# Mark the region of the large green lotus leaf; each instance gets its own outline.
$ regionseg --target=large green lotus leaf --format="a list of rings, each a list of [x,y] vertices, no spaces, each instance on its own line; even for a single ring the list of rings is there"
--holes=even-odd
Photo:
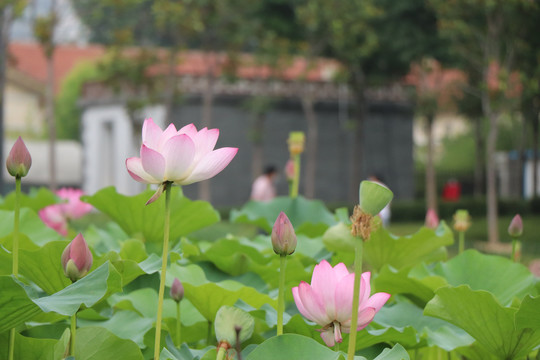
[[[383,266],[379,273],[372,281],[373,287],[378,292],[386,292],[395,295],[402,294],[406,296],[419,306],[423,307],[427,302],[433,298],[435,290],[442,286],[449,285],[442,276],[431,275],[416,277],[415,271],[405,268],[397,270],[389,266]],[[422,265],[419,265],[416,269]]]
[[[78,329],[76,334],[75,359],[80,360],[116,360],[120,359],[139,360],[144,359],[136,342],[118,337],[105,328],[97,327],[84,327]]]
[[[93,268],[97,267],[107,262],[109,262],[114,265],[115,269],[118,271],[122,278],[122,286],[125,286],[138,277],[145,274],[151,274],[159,271],[161,267],[161,259],[157,254],[152,254],[142,261],[138,263],[136,261],[129,259],[122,259],[118,253],[112,251],[100,257],[95,258]]]
[[[397,269],[412,267],[423,262],[427,263],[445,259],[446,257],[446,246],[453,244],[453,234],[449,227],[442,221],[440,225],[436,230],[423,227],[415,234],[408,236],[399,237],[391,234],[384,228],[380,228],[372,233],[370,239],[364,242],[364,260],[371,265],[371,267],[378,271],[385,265],[389,265]]]
[[[213,244],[203,252],[202,258],[212,262],[220,270],[233,276],[237,276],[245,273],[249,271],[253,263],[261,264],[265,264],[269,262],[269,259],[263,256],[255,247],[243,244],[241,244],[237,239],[221,239]]]
[[[96,254],[101,255],[111,251],[120,252],[123,242],[130,238],[119,225],[114,222],[108,222],[102,227],[98,227],[91,223],[83,232],[84,237],[89,246],[94,250]]]
[[[143,340],[144,340],[144,334],[148,331],[153,328],[154,319],[142,317],[133,311],[117,311],[111,318],[105,321],[92,321],[78,318],[78,327],[94,326],[98,326],[108,330],[120,338],[125,339],[129,339],[133,341],[141,348],[145,347]]]
[[[247,356],[246,360],[281,360],[285,358],[299,360],[336,360],[345,359],[344,353],[336,352],[308,337],[296,334],[284,334],[284,335],[272,337],[258,346]],[[358,357],[354,358],[358,360],[365,358]]]
[[[215,346],[211,346],[204,349],[191,349],[184,343],[178,348],[172,343],[172,339],[169,337],[166,338],[167,347],[163,349],[160,355],[160,360],[197,360],[199,359],[211,350],[215,350]]]
[[[478,342],[475,342],[469,346],[459,348],[450,354],[457,356],[452,358],[452,360],[457,359],[455,360],[460,360],[464,358],[468,360],[500,360],[501,358],[494,355],[487,350]]]
[[[376,344],[385,343],[398,343],[402,344],[408,348],[414,348],[423,345],[425,342],[420,339],[415,328],[408,326],[410,327],[398,328],[390,327],[382,329],[375,329],[371,327],[369,329],[365,329],[357,333],[357,339],[356,348],[357,350],[364,349]]]
[[[517,329],[515,323],[515,316],[518,310],[501,306],[493,294],[482,290],[475,291],[465,284],[457,287],[444,287],[437,290],[436,295],[427,305],[424,311],[425,315],[436,317],[449,322],[463,329],[479,342],[486,350],[501,359],[519,359],[527,355],[532,349],[540,344],[540,330],[533,330],[529,329],[521,330]]]
[[[64,354],[69,344],[69,332],[67,329],[58,340],[54,339],[39,339],[30,337],[26,337],[16,333],[15,338],[14,359],[51,360],[60,360],[64,359]],[[9,332],[6,332],[0,335],[0,359],[8,359],[9,339]]]
[[[38,189],[32,188],[28,194],[22,193],[20,195],[20,204],[21,208],[29,208],[36,212],[45,207],[49,205],[57,203],[57,196],[47,188],[41,187]],[[15,192],[10,192],[7,196],[2,199],[1,198],[0,209],[10,210],[14,210],[15,198]]]
[[[511,302],[514,297],[521,299],[527,294],[535,292],[535,286],[536,280],[529,270],[524,266],[514,262],[509,259],[499,256],[482,254],[475,250],[468,250],[444,263],[437,264],[433,272],[435,275],[439,275],[445,278],[450,285],[455,286],[466,284],[470,286],[473,290],[485,290],[491,292],[502,304],[507,305]]]
[[[386,349],[378,356],[373,360],[409,360],[410,358],[407,352],[404,347],[399,344],[397,344],[391,349]]]
[[[17,326],[29,320],[37,314],[41,313],[41,309],[30,299],[21,284],[11,276],[0,276],[0,320],[0,333]]]
[[[191,264],[184,266],[174,263],[176,264],[171,264],[167,272],[166,285],[171,288],[174,278],[178,278],[182,283],[189,283],[195,286],[201,285],[209,282],[206,276],[204,270],[200,266],[195,264]]]
[[[322,241],[326,248],[328,250],[337,254],[341,261],[348,264],[352,263],[354,261],[355,247],[356,241],[361,241],[352,235],[350,226],[342,222],[328,228],[322,237]]]
[[[230,216],[232,222],[253,224],[259,227],[269,234],[280,212],[283,211],[290,220],[297,234],[303,233],[308,236],[313,237],[322,235],[327,228],[336,223],[334,216],[330,213],[322,202],[318,200],[309,200],[300,196],[294,199],[287,197],[278,197],[269,202],[261,202],[251,201],[247,203],[239,210],[232,209]]]
[[[256,308],[258,308],[265,304],[269,304],[275,308],[278,302],[267,295],[259,292],[253,288],[245,286],[239,283],[231,281],[225,281],[218,284],[212,283],[208,283],[196,286],[184,282],[185,296],[197,309],[204,317],[208,321],[213,322],[216,314],[220,307],[224,305],[233,306],[237,300],[241,299],[246,303]]]
[[[474,339],[463,330],[442,320],[423,315],[423,309],[413,304],[403,301],[399,301],[391,306],[384,306],[377,314],[374,320],[378,326],[383,326],[387,328],[394,328],[402,331],[408,327],[413,327],[416,331],[421,339],[426,340],[428,346],[436,346],[450,352],[458,347],[467,346],[473,343]],[[398,341],[403,345],[408,346],[402,341]]]
[[[518,329],[523,329],[530,328],[534,330],[540,330],[540,296],[535,297],[527,296],[523,300],[515,318],[516,320],[516,325]]]
[[[45,225],[34,211],[28,208],[22,208],[20,212],[20,220],[19,231],[30,239],[35,245],[42,246],[49,242],[63,239],[58,233]],[[0,238],[5,238],[9,236],[9,239],[2,239],[2,244],[9,249],[11,249],[13,226],[14,220],[14,212],[7,210],[0,210]],[[7,247],[6,244],[10,244]]]
[[[83,304],[87,307],[91,307],[99,301],[111,294],[122,290],[121,283],[121,277],[112,264],[106,263],[96,269],[80,280],[68,286],[62,290],[49,296],[37,298],[30,294],[34,303],[41,308],[42,312],[49,312],[53,311],[63,315],[70,316],[74,314]]]
[[[92,196],[87,196],[82,199],[91,204],[99,210],[108,215],[129,235],[134,237],[142,235],[146,241],[159,243],[163,242],[164,208],[165,196],[161,196],[158,200],[149,205],[145,205],[149,198],[155,193],[151,190],[147,190],[136,196],[125,196],[117,193],[114,187],[109,187],[101,190]],[[173,240],[219,221],[219,214],[208,202],[200,201],[193,201],[183,196],[179,188],[173,186],[171,196],[171,207],[170,236]]]

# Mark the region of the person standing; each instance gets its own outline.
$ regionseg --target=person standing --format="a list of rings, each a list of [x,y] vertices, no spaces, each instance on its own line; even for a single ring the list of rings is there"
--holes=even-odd
[[[276,177],[278,173],[276,167],[272,165],[268,165],[265,169],[262,175],[256,178],[252,185],[250,199],[257,201],[269,201],[276,197],[276,189],[274,183]]]

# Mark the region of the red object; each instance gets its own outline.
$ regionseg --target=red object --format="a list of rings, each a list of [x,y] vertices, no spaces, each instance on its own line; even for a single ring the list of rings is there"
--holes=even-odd
[[[459,182],[454,180],[450,180],[444,185],[442,196],[443,200],[450,202],[455,202],[459,200],[461,193],[461,186]]]

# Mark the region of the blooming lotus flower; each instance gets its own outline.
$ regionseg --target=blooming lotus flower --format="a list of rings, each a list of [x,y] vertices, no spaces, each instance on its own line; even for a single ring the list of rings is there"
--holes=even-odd
[[[335,342],[342,342],[342,332],[349,333],[351,324],[354,282],[354,273],[349,273],[345,265],[341,263],[333,267],[324,259],[320,264],[316,265],[312,276],[311,285],[304,282],[292,289],[295,302],[301,314],[308,319],[322,326],[321,336],[327,346],[334,346]],[[370,272],[364,272],[361,277],[358,314],[358,325],[357,330],[361,330],[369,324],[391,295],[386,293],[376,293],[370,297]]]
[[[511,237],[516,238],[520,237],[522,235],[523,231],[523,224],[521,216],[519,214],[515,215],[510,224],[508,229],[508,233]]]
[[[425,222],[425,226],[432,229],[436,229],[438,227],[439,223],[439,219],[435,210],[430,208],[427,212],[426,215]]]
[[[297,238],[293,227],[290,221],[284,212],[280,212],[276,220],[272,230],[271,237],[274,252],[279,255],[289,255],[295,252],[297,242]]]
[[[81,234],[78,234],[70,244],[65,249],[62,254],[61,261],[66,277],[70,278],[72,282],[79,280],[87,274],[91,267],[93,262],[93,258],[86,242]]]
[[[39,216],[46,225],[55,230],[62,235],[66,236],[68,232],[68,221],[74,219],[80,218],[92,210],[92,205],[83,202],[79,199],[84,193],[82,190],[70,188],[61,188],[55,194],[64,202],[57,204],[51,205],[44,208],[39,211]]]
[[[181,283],[178,278],[175,278],[172,284],[170,291],[170,295],[172,299],[176,302],[180,302],[183,299],[184,295],[184,289]]]
[[[148,184],[162,184],[170,182],[180,185],[186,185],[211,178],[220,172],[227,166],[237,153],[238,149],[227,147],[214,150],[219,134],[219,130],[203,128],[199,132],[193,124],[186,125],[178,131],[173,123],[163,131],[150,119],[145,119],[142,130],[142,144],[139,157],[133,157],[126,160],[127,170],[134,180]]]
[[[6,166],[9,174],[15,177],[22,177],[26,176],[31,166],[32,162],[31,156],[24,142],[20,136],[19,136],[15,143],[10,151],[6,160]]]

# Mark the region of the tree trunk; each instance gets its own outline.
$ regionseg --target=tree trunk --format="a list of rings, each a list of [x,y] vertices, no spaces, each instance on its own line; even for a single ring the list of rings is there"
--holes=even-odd
[[[499,115],[496,111],[492,113],[489,113],[489,130],[486,145],[487,166],[486,167],[487,199],[487,213],[488,235],[488,243],[495,244],[499,242],[498,225],[497,183],[496,180],[496,164],[495,157]]]
[[[12,18],[12,14],[13,10],[11,6],[8,6],[3,8],[2,12],[0,14],[0,159],[3,159],[3,155],[4,123],[4,110],[5,88],[6,71],[7,67],[7,53],[9,37],[8,39],[9,30]],[[0,175],[0,194],[4,195],[4,184],[3,177]]]
[[[539,126],[539,119],[538,112],[534,108],[534,117],[532,118],[533,132],[533,140],[532,144],[533,150],[533,162],[532,166],[533,178],[533,198],[537,198],[539,189],[538,180],[538,148]]]
[[[57,168],[56,163],[56,128],[54,112],[55,111],[54,96],[54,49],[51,56],[47,58],[47,82],[45,98],[46,98],[46,115],[49,128],[49,187],[51,191],[55,191],[57,188],[57,183],[56,172]]]
[[[428,142],[427,145],[426,175],[426,205],[427,209],[431,209],[438,213],[437,195],[436,176],[436,172],[434,164],[434,144],[433,131],[434,115],[429,113],[426,117],[426,130]]]
[[[169,54],[168,69],[168,75],[166,80],[165,101],[165,122],[167,125],[173,122],[173,118],[174,102],[177,91],[176,92],[177,81],[176,72],[177,58],[178,52],[176,47],[172,47]]]
[[[304,113],[307,123],[307,132],[306,155],[306,161],[304,181],[304,195],[308,198],[315,198],[316,174],[317,148],[318,136],[318,126],[316,114],[314,110],[313,98],[309,95],[307,95],[302,98],[302,104]]]
[[[266,112],[262,112],[255,115],[255,121],[253,131],[253,139],[252,162],[252,183],[263,171],[263,141],[264,121],[266,117]]]
[[[211,52],[206,55],[207,66],[206,85],[203,95],[203,99],[202,120],[201,118],[202,127],[206,127],[211,128],[212,124],[212,115],[214,96],[214,90],[215,76],[214,71],[215,61],[214,54]],[[198,192],[199,199],[207,201],[211,200],[210,180],[206,180],[199,183]]]
[[[352,86],[351,86],[354,93],[355,105],[355,114],[356,120],[354,132],[354,137],[351,158],[351,181],[349,185],[349,198],[355,202],[358,200],[359,185],[362,179],[363,146],[363,135],[365,119],[367,110],[367,106],[364,92],[365,90],[365,78],[362,71],[356,71],[355,74]]]
[[[474,120],[475,152],[475,159],[474,182],[474,196],[477,198],[483,196],[484,190],[483,182],[484,182],[484,144],[484,140],[482,128],[482,117],[478,116]]]

